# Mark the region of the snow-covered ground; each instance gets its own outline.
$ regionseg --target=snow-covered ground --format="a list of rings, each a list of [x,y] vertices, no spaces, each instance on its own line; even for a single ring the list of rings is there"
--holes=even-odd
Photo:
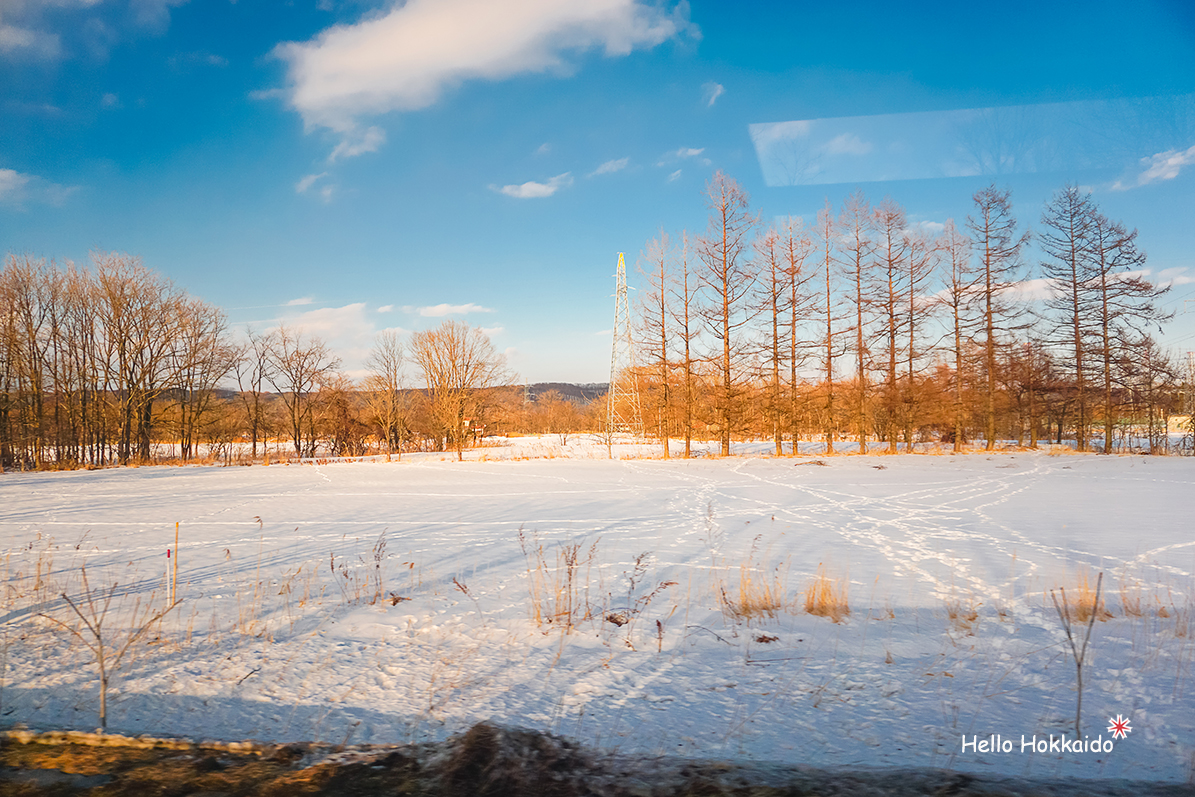
[[[134,646],[112,681],[110,731],[229,739],[397,742],[443,737],[483,719],[548,730],[619,751],[762,759],[820,765],[929,766],[1042,777],[1119,777],[1186,781],[1195,767],[1194,461],[1186,458],[1103,457],[1037,453],[769,458],[762,443],[733,458],[604,460],[605,448],[579,439],[564,447],[547,437],[476,450],[461,464],[448,454],[330,464],[119,469],[0,476],[0,545],[6,566],[0,726],[95,728],[98,688],[94,658],[81,641],[38,612],[79,627],[61,592],[83,601],[82,563],[94,594],[118,582],[104,630],[108,647],[123,642],[133,611],[163,605],[168,548],[180,523],[178,608]],[[1110,743],[1109,717],[1130,717],[1132,732],[1097,752],[1030,752],[1021,741],[1071,738],[1076,708],[1075,667],[1049,590],[1063,585],[1071,596],[1100,573],[1112,618],[1094,624],[1084,676],[1082,732]],[[805,591],[819,569],[849,589],[850,616],[838,623],[804,612]],[[782,593],[785,606],[772,617],[736,617],[743,579]],[[980,752],[978,741],[1012,740],[1013,752]],[[616,453],[650,455],[656,448],[620,446]],[[571,605],[573,622],[546,619]]]

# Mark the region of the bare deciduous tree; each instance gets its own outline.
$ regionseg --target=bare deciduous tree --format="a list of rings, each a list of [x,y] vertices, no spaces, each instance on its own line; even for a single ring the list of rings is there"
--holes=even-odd
[[[375,423],[381,430],[388,461],[394,452],[400,457],[407,424],[407,402],[403,389],[404,348],[398,333],[393,330],[386,330],[378,334],[375,345],[366,364],[371,370],[364,383],[366,399]]]
[[[721,347],[710,359],[717,365],[720,379],[716,389],[717,424],[721,438],[721,454],[729,457],[731,434],[737,421],[736,408],[741,379],[742,332],[752,318],[747,300],[752,290],[755,277],[746,253],[758,218],[750,213],[748,195],[735,181],[718,170],[705,188],[710,215],[708,233],[699,240],[698,252],[702,266],[699,277],[708,294],[709,304],[702,309],[706,329]]]
[[[313,409],[313,400],[320,386],[340,365],[340,360],[331,354],[323,340],[317,337],[305,341],[300,332],[282,326],[278,329],[270,351],[270,370],[266,377],[279,393],[286,408],[292,441],[297,456],[314,456],[316,439]]]
[[[459,460],[463,460],[463,448],[470,429],[484,414],[491,389],[514,379],[506,368],[504,358],[496,352],[487,335],[481,329],[448,319],[435,329],[412,333],[409,346],[410,354],[423,376],[427,388],[433,415],[447,441],[457,452]]]

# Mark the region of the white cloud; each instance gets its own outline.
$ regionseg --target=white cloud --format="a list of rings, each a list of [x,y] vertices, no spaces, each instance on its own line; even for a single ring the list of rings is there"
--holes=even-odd
[[[1006,292],[1023,301],[1030,301],[1047,299],[1057,294],[1058,290],[1051,280],[1044,278],[1035,278],[1014,283],[1006,287]]]
[[[853,133],[843,133],[831,140],[821,147],[823,153],[829,155],[867,155],[873,148],[872,144],[861,139]]]
[[[461,304],[457,305],[442,303],[437,305],[418,307],[404,306],[402,311],[412,314],[417,314],[424,317],[440,317],[450,315],[462,315],[472,313],[489,313],[496,312],[492,309],[472,303]]]
[[[574,183],[570,171],[551,178],[545,183],[530,181],[517,185],[513,184],[500,187],[490,185],[491,189],[508,196],[521,199],[536,198],[542,198],[551,196],[563,187],[568,187]]]
[[[944,231],[945,227],[944,223],[928,220],[916,221],[910,225],[910,230],[919,230],[931,234],[938,234]]]
[[[548,154],[551,150],[551,146],[549,142],[545,142],[536,149],[535,154],[540,156]]]
[[[131,0],[129,7],[132,12],[137,23],[158,32],[164,32],[170,21],[170,7],[185,5],[188,0]]]
[[[78,186],[65,186],[51,182],[36,175],[21,173],[11,169],[0,168],[0,202],[20,207],[28,202],[61,206],[71,194],[78,190]]]
[[[50,60],[58,58],[61,53],[61,43],[58,35],[33,29],[4,24],[0,24],[0,53]]]
[[[295,184],[295,189],[296,193],[302,194],[311,189],[316,182],[327,175],[327,171],[317,174],[310,174],[305,176]]]
[[[603,163],[587,176],[592,177],[598,175],[612,173],[625,169],[629,163],[629,157],[625,157],[617,160],[609,160]]]
[[[504,332],[505,328],[502,326],[497,326],[493,327],[481,327],[481,331],[488,337],[494,337]]]
[[[21,195],[31,179],[30,175],[22,174],[10,169],[0,169],[0,201],[12,201]]]
[[[392,304],[388,304],[377,308],[377,313],[387,313],[392,312],[396,307]]]
[[[666,152],[657,163],[657,167],[662,167],[674,163],[679,160],[683,160],[696,157],[702,154],[706,148],[701,148],[681,147],[674,151]],[[704,161],[708,164],[708,159],[701,159]]]
[[[667,179],[667,182],[674,182],[679,179],[682,175],[682,170],[678,169],[670,174]]]
[[[354,157],[365,153],[377,151],[385,141],[385,132],[377,126],[372,126],[362,131],[358,130],[344,131],[342,140],[333,150],[328,159],[329,163],[341,158]]]
[[[100,106],[104,108],[116,108],[120,107],[120,103],[118,95],[111,93],[105,93],[101,98]]]
[[[289,307],[310,305],[314,303],[314,298],[309,296],[307,297],[303,297],[290,300],[283,305]]]
[[[720,96],[725,93],[724,85],[711,81],[702,85],[702,98],[708,107],[712,107]]]
[[[659,5],[631,0],[505,0],[408,0],[354,24],[334,25],[310,41],[282,43],[273,52],[288,64],[288,96],[291,107],[300,113],[308,128],[323,127],[350,138],[358,132],[361,118],[390,112],[419,110],[435,103],[444,93],[469,80],[497,81],[523,74],[551,72],[566,74],[572,67],[566,56],[599,48],[607,57],[624,56],[636,49],[650,48],[690,30],[685,2],[670,12]]]
[[[1113,191],[1121,191],[1146,185],[1155,182],[1169,180],[1176,178],[1184,167],[1195,164],[1195,145],[1185,150],[1169,150],[1141,159],[1140,163],[1142,170],[1136,177],[1134,182],[1127,184],[1118,179],[1111,187]]]
[[[775,123],[752,124],[749,128],[751,137],[756,147],[762,151],[780,142],[791,141],[808,136],[812,128],[811,122],[807,120],[792,121]]]

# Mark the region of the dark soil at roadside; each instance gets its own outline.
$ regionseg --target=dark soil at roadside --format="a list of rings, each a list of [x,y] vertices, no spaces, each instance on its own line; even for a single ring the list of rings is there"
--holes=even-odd
[[[82,734],[9,732],[0,742],[0,796],[29,797],[84,795],[91,797],[218,797],[307,795],[453,797],[663,797],[712,797],[723,795],[762,797],[910,797],[922,795],[972,797],[1195,797],[1195,786],[1137,781],[1040,781],[972,775],[940,770],[827,770],[775,764],[603,754],[545,733],[481,723],[465,733],[440,743],[403,746],[254,745],[247,743],[204,743]]]

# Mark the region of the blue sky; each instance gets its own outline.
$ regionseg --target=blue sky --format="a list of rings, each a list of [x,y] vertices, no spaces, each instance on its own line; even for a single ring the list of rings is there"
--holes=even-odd
[[[919,222],[964,221],[973,192],[993,181],[1011,190],[1022,224],[1038,227],[1043,202],[1068,181],[1090,187],[1105,213],[1139,229],[1153,278],[1174,283],[1167,302],[1179,314],[1165,338],[1177,351],[1195,350],[1195,271],[1195,6],[1187,2],[1059,3],[952,4],[655,3],[626,0],[410,0],[406,4],[326,0],[0,0],[0,251],[84,262],[94,249],[134,254],[190,292],[224,308],[235,327],[296,323],[334,343],[351,372],[359,368],[377,330],[428,328],[451,316],[485,328],[523,379],[602,382],[608,377],[613,274],[619,250],[633,264],[649,236],[705,230],[704,185],[716,168],[739,180],[765,218],[814,215],[827,198],[836,205],[858,186],[873,203],[890,194]]]

